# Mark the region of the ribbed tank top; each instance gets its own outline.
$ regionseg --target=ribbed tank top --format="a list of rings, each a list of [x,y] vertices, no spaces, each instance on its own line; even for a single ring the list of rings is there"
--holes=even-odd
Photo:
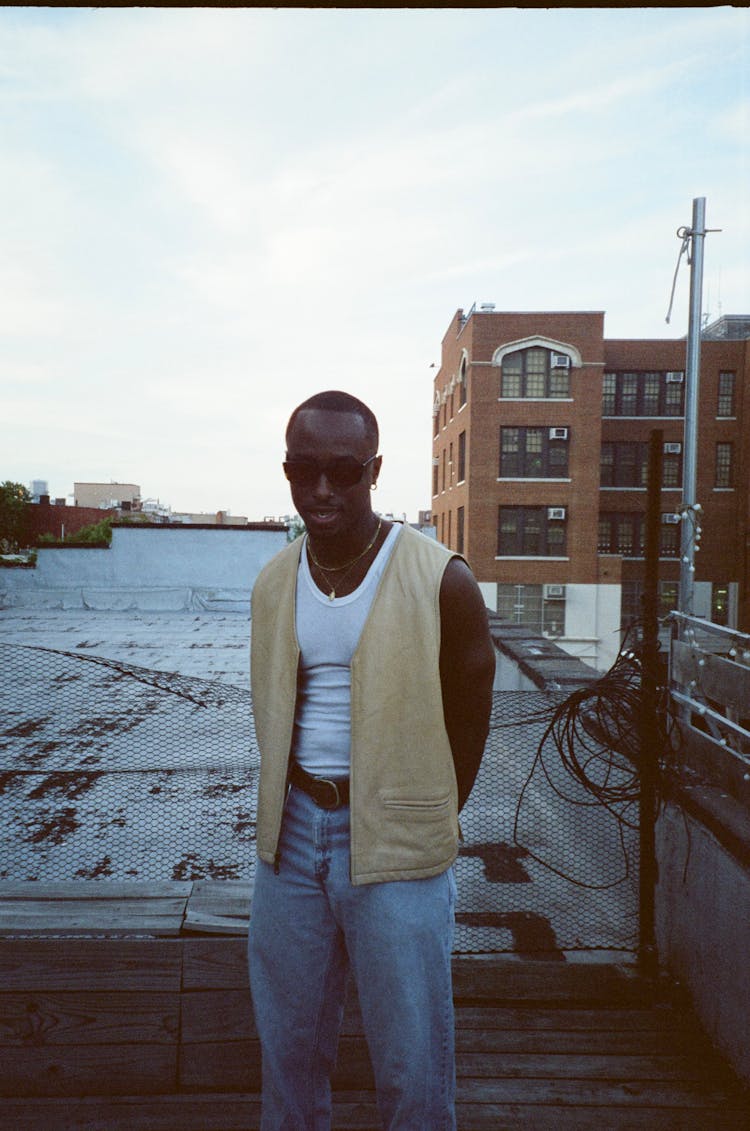
[[[401,530],[399,525],[394,524],[360,586],[350,594],[333,600],[319,590],[311,576],[305,545],[300,556],[296,592],[296,630],[301,656],[292,751],[296,762],[309,773],[325,777],[343,777],[349,774],[351,723],[351,679],[350,664],[372,604],[377,586]]]

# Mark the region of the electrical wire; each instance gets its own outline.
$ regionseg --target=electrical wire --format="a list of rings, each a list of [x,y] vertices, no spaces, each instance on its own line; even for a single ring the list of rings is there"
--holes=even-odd
[[[625,832],[639,829],[638,804],[640,797],[642,686],[642,667],[637,648],[628,647],[626,638],[612,667],[596,681],[575,691],[546,714],[548,721],[516,805],[513,833],[515,843],[540,864],[580,887],[602,890],[616,886],[628,877],[630,870]],[[594,806],[604,808],[616,820],[624,864],[624,873],[613,882],[592,884],[576,879],[533,852],[520,840],[519,827],[524,800],[533,779],[540,773],[557,797],[568,804],[585,808]],[[673,749],[674,726],[666,688],[661,688],[657,718],[657,749],[661,752],[660,769],[667,765]],[[567,784],[562,784],[554,770],[563,768]],[[554,762],[550,760],[550,747],[555,751]]]

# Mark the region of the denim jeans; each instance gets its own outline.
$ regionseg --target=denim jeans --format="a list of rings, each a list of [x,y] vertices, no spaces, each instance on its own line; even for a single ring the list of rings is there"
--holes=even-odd
[[[323,810],[295,787],[288,796],[281,836],[279,873],[259,859],[250,916],[249,961],[254,1010],[261,1043],[263,1083],[261,1131],[328,1131],[331,1125],[331,1073],[334,1066],[343,1011],[346,976],[350,966],[355,979],[375,1078],[380,1119],[386,1131],[455,1131],[455,1076],[454,1025],[450,968],[455,899],[453,869],[431,878],[352,886],[349,875],[349,809]]]

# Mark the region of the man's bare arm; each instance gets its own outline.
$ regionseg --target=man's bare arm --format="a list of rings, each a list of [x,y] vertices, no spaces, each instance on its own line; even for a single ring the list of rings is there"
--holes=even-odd
[[[458,787],[459,811],[463,806],[470,793],[478,771],[488,733],[495,665],[495,654],[489,631],[487,612],[481,593],[472,573],[463,561],[455,558],[446,567],[440,592],[441,632],[440,669],[445,723],[451,745]]]

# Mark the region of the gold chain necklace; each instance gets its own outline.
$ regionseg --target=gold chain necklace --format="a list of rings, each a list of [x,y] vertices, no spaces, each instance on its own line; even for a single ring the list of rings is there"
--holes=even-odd
[[[379,518],[374,535],[364,550],[353,559],[341,566],[324,568],[315,556],[311,543],[308,535],[307,544],[308,554],[326,583],[330,587],[329,600],[334,601],[336,594],[336,586],[341,587],[354,566],[372,549],[379,535],[382,525],[382,518]],[[327,573],[340,572],[345,571],[334,586]]]

